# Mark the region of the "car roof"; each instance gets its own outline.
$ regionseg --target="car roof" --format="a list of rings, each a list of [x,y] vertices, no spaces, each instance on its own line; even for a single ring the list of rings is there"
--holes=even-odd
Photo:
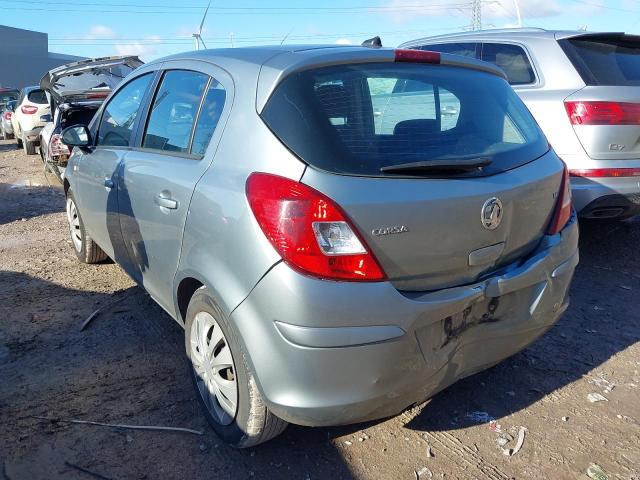
[[[459,39],[480,41],[489,38],[493,39],[498,38],[505,39],[509,38],[515,40],[527,38],[552,39],[556,40],[584,36],[595,36],[610,35],[619,36],[625,34],[622,32],[595,32],[583,30],[549,30],[541,28],[531,27],[525,27],[521,28],[486,29],[482,30],[451,33],[424,37],[403,43],[400,47],[415,45],[425,41],[433,42],[436,41],[445,41]]]

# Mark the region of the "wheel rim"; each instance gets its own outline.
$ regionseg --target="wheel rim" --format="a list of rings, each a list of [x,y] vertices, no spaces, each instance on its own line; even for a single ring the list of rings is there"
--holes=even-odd
[[[66,207],[67,215],[69,226],[72,242],[76,251],[80,252],[82,247],[82,240],[79,216],[74,201],[70,198],[68,198]]]
[[[199,392],[207,408],[217,422],[223,425],[228,425],[233,422],[236,414],[238,397],[237,378],[232,354],[227,340],[218,323],[209,312],[199,312],[195,317],[191,327],[190,346],[190,355]]]

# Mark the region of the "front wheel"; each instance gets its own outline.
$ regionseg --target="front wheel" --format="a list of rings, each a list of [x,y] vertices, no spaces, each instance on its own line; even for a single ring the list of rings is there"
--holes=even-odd
[[[86,231],[81,217],[76,205],[74,197],[70,189],[67,194],[66,205],[66,210],[70,233],[72,242],[76,255],[81,262],[89,264],[97,263],[106,260],[107,256],[101,248],[94,242]]]
[[[201,405],[208,421],[215,431],[225,442],[234,447],[243,448],[251,447],[267,441],[282,433],[288,424],[271,413],[265,405],[254,378],[248,366],[246,355],[227,317],[212,299],[205,287],[196,291],[189,304],[185,325],[185,348],[191,364],[192,379]]]

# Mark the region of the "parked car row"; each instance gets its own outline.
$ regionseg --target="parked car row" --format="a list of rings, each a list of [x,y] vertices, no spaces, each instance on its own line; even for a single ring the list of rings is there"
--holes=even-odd
[[[423,38],[391,50],[369,42],[364,46],[289,46],[199,51],[142,64],[136,57],[115,57],[74,63],[48,72],[37,89],[22,91],[11,116],[15,134],[24,144],[35,127],[20,122],[46,93],[50,118],[40,110],[35,117],[49,122],[39,133],[43,162],[69,166],[63,178],[71,241],[79,261],[93,264],[112,258],[185,329],[185,346],[196,391],[208,421],[226,442],[242,448],[276,437],[290,423],[315,426],[353,423],[390,416],[435,394],[458,379],[488,367],[517,352],[548,330],[567,308],[569,284],[578,261],[578,227],[575,206],[584,218],[625,218],[640,212],[640,39],[630,35],[521,29],[478,32]]]
[[[272,439],[290,423],[313,426],[339,425],[387,417],[420,402],[456,381],[513,355],[548,330],[568,307],[568,288],[578,261],[578,228],[567,169],[522,101],[510,86],[503,68],[446,52],[326,45],[322,46],[242,48],[191,52],[153,61],[133,71],[114,90],[88,123],[62,129],[62,141],[72,149],[63,183],[72,246],[80,262],[96,263],[112,258],[185,329],[185,346],[194,386],[207,419],[220,437],[236,447],[248,447]]]

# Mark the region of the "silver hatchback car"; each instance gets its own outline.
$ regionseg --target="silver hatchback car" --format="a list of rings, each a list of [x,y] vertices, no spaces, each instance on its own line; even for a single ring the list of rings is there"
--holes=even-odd
[[[79,259],[90,264],[111,257],[185,329],[185,349],[192,366],[194,384],[207,417],[216,432],[231,445],[245,448],[275,437],[290,423],[312,426],[347,424],[390,416],[424,400],[463,377],[486,368],[521,350],[551,327],[568,306],[567,292],[578,258],[578,235],[567,170],[499,69],[487,63],[439,53],[357,47],[292,46],[199,51],[161,59],[140,67],[124,80],[96,114],[90,125],[65,128],[62,140],[74,147],[64,182],[71,239]]]
[[[428,37],[405,43],[399,48],[415,48],[468,56],[492,63],[504,69],[510,83],[531,111],[560,157],[567,163],[572,177],[573,201],[579,216],[586,218],[623,219],[640,213],[640,37],[621,33],[599,33],[580,31],[549,31],[537,28],[522,28],[469,32]]]

